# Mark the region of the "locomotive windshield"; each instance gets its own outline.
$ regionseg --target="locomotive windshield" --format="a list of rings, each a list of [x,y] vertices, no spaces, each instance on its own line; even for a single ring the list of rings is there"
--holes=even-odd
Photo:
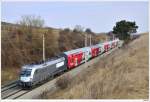
[[[25,69],[27,70],[22,70],[20,75],[22,76],[26,76],[26,77],[31,75],[31,70],[29,70]]]

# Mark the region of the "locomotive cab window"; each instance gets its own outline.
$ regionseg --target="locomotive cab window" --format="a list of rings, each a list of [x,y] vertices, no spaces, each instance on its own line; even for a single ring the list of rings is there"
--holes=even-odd
[[[35,74],[39,73],[38,72],[38,70],[35,70]]]
[[[30,76],[31,75],[31,71],[33,70],[25,69],[27,70],[22,70],[20,75],[26,77]]]

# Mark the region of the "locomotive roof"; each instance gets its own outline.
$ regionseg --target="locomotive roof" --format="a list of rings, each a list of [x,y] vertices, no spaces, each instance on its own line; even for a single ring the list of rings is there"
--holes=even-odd
[[[47,66],[57,63],[61,61],[64,61],[66,59],[63,57],[59,57],[61,58],[55,57],[57,58],[48,59],[47,61],[43,62],[44,61],[39,62],[26,65],[22,66],[23,69],[36,69],[43,68],[44,65],[44,67]]]

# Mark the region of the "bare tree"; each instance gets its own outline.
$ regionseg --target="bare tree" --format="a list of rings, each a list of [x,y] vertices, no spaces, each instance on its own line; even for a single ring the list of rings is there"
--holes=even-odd
[[[22,16],[20,21],[16,22],[20,25],[21,25],[21,29],[23,33],[27,35],[29,41],[31,41],[32,37],[33,29],[36,28],[40,28],[44,26],[44,20],[39,16],[29,15],[25,15],[23,16]]]
[[[73,31],[74,32],[83,32],[83,28],[84,29],[81,25],[76,25]]]
[[[44,25],[44,20],[39,16],[29,15],[26,15],[22,16],[20,21],[18,21],[18,24],[25,26],[32,27],[43,27]]]

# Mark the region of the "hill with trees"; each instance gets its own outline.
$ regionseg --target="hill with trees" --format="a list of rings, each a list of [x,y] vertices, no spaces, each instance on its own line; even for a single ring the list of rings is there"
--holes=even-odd
[[[92,37],[92,44],[95,44],[105,40],[106,39],[106,35],[102,34],[101,35],[97,35],[90,29],[88,30],[92,32],[92,33],[83,31],[82,27],[78,25],[72,30],[68,28],[62,29],[57,29],[49,27],[43,27],[43,21],[40,17],[28,16],[27,17],[23,17],[17,24],[13,24],[5,22],[1,22],[1,56],[2,60],[1,64],[2,68],[2,83],[3,83],[10,80],[16,79],[19,73],[21,66],[25,64],[33,63],[33,62],[42,60],[42,37],[44,33],[45,35],[45,45],[46,59],[49,58],[53,57],[57,55],[62,52],[73,49],[84,47],[85,34],[89,35],[90,33]],[[88,40],[89,42],[89,37]]]

